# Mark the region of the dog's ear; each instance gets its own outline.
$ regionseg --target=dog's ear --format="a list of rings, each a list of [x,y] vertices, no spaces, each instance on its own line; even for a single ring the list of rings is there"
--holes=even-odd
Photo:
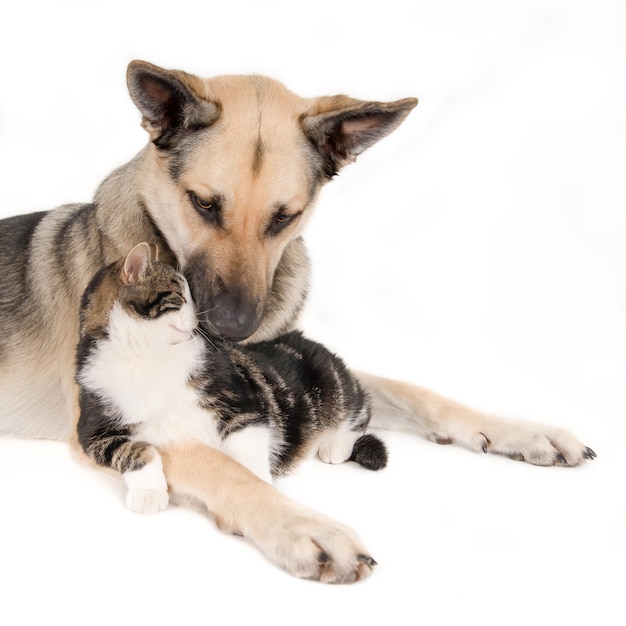
[[[121,275],[123,281],[127,284],[137,283],[144,279],[151,263],[151,252],[150,247],[146,242],[142,242],[134,247],[128,254],[125,260]]]
[[[398,127],[418,102],[416,98],[408,98],[388,103],[362,101],[342,96],[320,98],[314,101],[312,111],[302,118],[302,127],[308,138],[316,145],[326,164],[325,172],[328,177],[335,175],[340,168],[356,159],[358,155]]]
[[[143,61],[131,61],[127,71],[127,84],[131,97],[143,116],[142,125],[148,132],[152,141],[157,147],[165,149],[172,147],[184,133],[207,127],[214,123],[219,118],[219,106],[202,98],[201,79],[183,72],[166,70]]]

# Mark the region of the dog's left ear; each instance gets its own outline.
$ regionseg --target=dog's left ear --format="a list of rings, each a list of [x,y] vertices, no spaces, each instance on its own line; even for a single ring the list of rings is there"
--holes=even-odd
[[[302,126],[305,133],[317,147],[326,162],[326,176],[330,178],[343,166],[356,160],[358,155],[398,127],[419,101],[415,98],[408,98],[389,103],[361,101],[343,96],[335,96],[316,99],[312,112],[302,118]]]
[[[164,69],[143,61],[132,61],[127,68],[127,84],[131,97],[143,116],[142,125],[148,132],[152,141],[157,147],[165,149],[172,147],[183,134],[207,127],[214,123],[219,118],[219,106],[200,97],[201,89],[198,78],[184,72]]]

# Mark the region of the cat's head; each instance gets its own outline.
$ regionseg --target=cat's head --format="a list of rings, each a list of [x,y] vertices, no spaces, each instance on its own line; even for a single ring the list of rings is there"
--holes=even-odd
[[[144,242],[135,246],[125,258],[113,264],[95,276],[84,295],[81,313],[81,333],[99,334],[124,333],[136,339],[168,344],[175,344],[189,340],[198,324],[195,308],[187,281],[184,276],[168,265],[159,261],[157,248]]]

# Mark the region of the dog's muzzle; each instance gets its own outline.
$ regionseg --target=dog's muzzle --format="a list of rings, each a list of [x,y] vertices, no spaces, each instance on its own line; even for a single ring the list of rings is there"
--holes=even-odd
[[[256,331],[262,320],[262,313],[258,304],[247,299],[240,294],[234,293],[224,293],[214,297],[204,313],[200,315],[200,322],[207,327],[210,332],[232,341],[240,341],[246,339]]]

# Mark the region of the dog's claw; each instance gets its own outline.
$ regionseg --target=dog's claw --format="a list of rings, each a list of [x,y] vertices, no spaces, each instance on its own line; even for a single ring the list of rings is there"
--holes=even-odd
[[[594,450],[587,446],[583,454],[583,458],[588,459],[586,460],[591,460],[596,459],[597,455]]]
[[[377,565],[377,562],[371,557],[367,555],[362,554],[358,554],[360,555],[357,555],[357,560],[362,563],[364,563],[372,568]]]
[[[319,567],[318,576],[313,577],[327,583],[350,583],[359,581],[370,576],[377,563],[372,557],[362,553],[356,554],[356,563],[352,570],[341,573],[337,568],[337,564],[327,552],[321,551],[318,556],[318,561]]]
[[[325,552],[323,551],[322,550],[318,556],[318,562],[321,564],[326,564],[330,562],[330,556]]]
[[[357,560],[358,564],[356,576],[355,581],[358,581],[371,575],[372,572],[377,563],[373,558],[367,555],[363,554],[357,554]]]

